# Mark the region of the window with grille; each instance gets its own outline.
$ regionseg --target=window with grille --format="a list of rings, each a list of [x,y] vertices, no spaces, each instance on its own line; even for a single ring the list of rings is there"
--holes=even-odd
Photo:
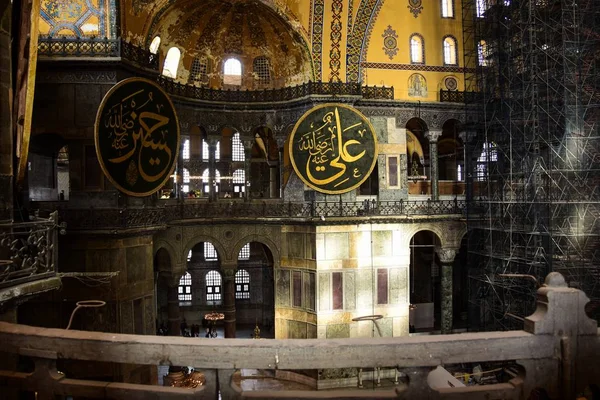
[[[210,70],[210,59],[203,57],[196,57],[193,61],[190,70],[189,83],[193,83],[208,84],[208,75],[211,71]]]
[[[476,13],[477,17],[483,17],[484,14],[487,9],[486,0],[476,0]]]
[[[232,161],[245,161],[245,156],[243,144],[240,138],[240,136],[239,132],[237,132],[233,135],[232,140]]]
[[[210,181],[209,178],[209,170],[205,169],[202,175],[202,179],[203,191],[206,194],[210,193],[209,192]],[[220,180],[220,174],[219,170],[215,170],[215,192],[217,193],[219,192]]]
[[[182,154],[183,161],[184,160],[189,160],[190,158],[190,141],[189,139],[185,139],[183,143]]]
[[[248,260],[250,257],[250,245],[248,242],[247,244],[243,246],[240,250],[238,257],[238,260]]]
[[[161,40],[159,36],[156,36],[152,41],[149,48],[150,53],[155,54],[157,54],[160,44]]]
[[[213,244],[209,242],[204,242],[204,257],[206,261],[215,261],[218,259],[218,255],[216,250]]]
[[[254,74],[258,81],[259,85],[270,85],[271,81],[270,63],[268,57],[261,56],[254,59],[253,64],[253,70]]]
[[[187,257],[187,260],[188,262],[191,261],[192,255],[192,250],[189,250]]]
[[[221,276],[218,271],[214,270],[210,270],[206,275],[205,281],[206,285],[206,298],[207,302],[217,302],[221,300]]]
[[[447,18],[453,18],[454,16],[454,9],[453,0],[441,0],[442,4],[442,17]]]
[[[443,44],[444,60],[445,65],[457,65],[457,43],[455,38],[449,36],[444,38]]]
[[[489,176],[489,169],[488,167],[490,162],[497,162],[497,150],[495,144],[486,142],[483,145],[482,151],[477,161],[477,166],[476,164],[477,172],[477,180],[481,181],[485,181]]]
[[[172,78],[176,78],[181,54],[180,50],[176,47],[171,47],[168,51],[164,62],[162,74],[167,77]]]
[[[421,35],[415,34],[411,36],[410,45],[410,49],[411,63],[424,63],[424,41]]]
[[[183,172],[183,180],[182,191],[186,193],[189,192],[190,188],[189,186],[190,180],[190,174],[188,169],[184,167]]]
[[[244,193],[245,191],[245,171],[241,169],[240,169],[233,171],[233,187],[234,193]]]
[[[241,269],[236,272],[235,279],[235,299],[249,299],[250,297],[249,287],[250,283],[250,274],[245,270]]]
[[[488,57],[487,43],[483,40],[481,40],[478,44],[478,57],[479,65],[482,66],[487,66],[488,64],[487,55]]]
[[[192,301],[192,293],[191,289],[192,281],[190,273],[186,271],[186,274],[181,277],[179,282],[178,289],[178,298],[180,306],[190,306]]]
[[[202,144],[202,157],[203,161],[209,161],[209,147],[207,142],[203,139]],[[215,156],[215,161],[219,161],[220,159],[220,141],[216,143]]]
[[[238,85],[238,86],[242,84],[242,67],[241,63],[238,59],[234,58],[230,58],[225,61],[224,66],[224,70],[223,83],[227,85]]]

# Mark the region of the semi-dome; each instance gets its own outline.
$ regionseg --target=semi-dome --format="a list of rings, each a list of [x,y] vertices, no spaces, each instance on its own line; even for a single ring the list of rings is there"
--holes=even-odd
[[[160,37],[159,51],[162,63],[167,59],[170,49],[177,47],[173,54],[180,52],[181,56],[176,68],[168,65],[171,71],[166,74],[181,82],[214,87],[229,86],[250,89],[290,86],[311,80],[313,76],[310,52],[302,35],[271,8],[257,0],[206,0],[201,2],[195,1],[184,0],[175,2],[154,18],[147,35],[146,42],[150,43]],[[235,77],[241,71],[241,77]]]

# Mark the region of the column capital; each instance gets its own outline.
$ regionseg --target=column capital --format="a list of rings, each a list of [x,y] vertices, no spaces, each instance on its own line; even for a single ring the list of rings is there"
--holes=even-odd
[[[437,142],[440,136],[441,138],[442,132],[441,130],[428,130],[425,134],[424,136],[428,139],[430,143],[437,143]]]
[[[287,139],[287,137],[283,136],[277,136],[274,138],[276,142],[279,149],[282,149],[285,145],[285,143]]]
[[[447,248],[437,247],[435,251],[438,255],[442,264],[449,264],[453,263],[456,256],[458,252],[458,249],[454,248]]]

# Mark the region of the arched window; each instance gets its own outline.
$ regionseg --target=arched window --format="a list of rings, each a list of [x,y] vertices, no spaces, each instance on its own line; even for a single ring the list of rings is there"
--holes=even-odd
[[[206,261],[216,261],[218,258],[217,252],[213,244],[209,242],[204,242],[204,257]]]
[[[443,41],[443,45],[444,65],[457,65],[457,44],[456,39],[450,36],[446,36]]]
[[[210,270],[206,275],[205,281],[206,285],[206,298],[207,302],[219,302],[221,299],[221,276],[218,271],[214,270]]]
[[[185,139],[183,143],[182,154],[183,161],[184,160],[189,160],[190,158],[190,141],[189,139]]]
[[[206,57],[196,57],[193,61],[190,69],[190,73],[188,83],[195,84],[193,83],[205,84],[209,84],[209,78],[208,74],[211,73],[211,60]]]
[[[245,156],[244,149],[240,136],[239,132],[237,132],[233,135],[232,140],[232,161],[245,161]]]
[[[442,5],[441,3],[442,17],[445,18],[453,18],[454,16],[454,7],[453,0],[441,0]]]
[[[189,169],[185,168],[183,170],[183,180],[182,191],[186,193],[189,192],[190,188],[189,189],[190,177]]]
[[[478,57],[479,65],[482,66],[487,66],[488,64],[487,55],[488,57],[488,51],[487,44],[484,40],[480,40],[478,44]]]
[[[242,169],[238,169],[233,172],[233,185],[234,193],[241,193],[245,192],[245,171]]]
[[[176,47],[171,47],[168,51],[164,63],[163,70],[162,74],[167,77],[176,78],[181,54],[180,50]]]
[[[241,63],[238,59],[234,58],[230,58],[225,61],[224,66],[224,76],[223,83],[227,85],[238,85],[238,86],[242,84],[242,67]]]
[[[192,250],[190,249],[187,256],[187,261],[190,262],[192,257]]]
[[[249,299],[250,297],[249,287],[250,281],[250,274],[245,270],[241,269],[236,272],[235,277],[235,299]]]
[[[149,48],[150,53],[155,54],[157,54],[160,44],[161,40],[159,36],[156,36],[152,41]]]
[[[209,177],[209,169],[205,169],[202,175],[203,189],[205,194],[209,194],[209,184],[210,186]],[[220,178],[220,174],[219,170],[215,170],[215,184],[216,182],[215,192],[217,193],[219,192]]]
[[[424,63],[424,41],[422,36],[418,34],[413,34],[410,39],[410,49],[411,63],[420,64]]]
[[[269,85],[271,82],[271,78],[270,63],[268,58],[264,56],[261,56],[254,59],[253,64],[253,71],[260,85]]]
[[[203,139],[202,144],[202,157],[203,161],[209,161],[209,147],[207,142]],[[215,156],[215,161],[219,161],[220,159],[220,141],[216,143]]]
[[[483,17],[484,14],[487,9],[486,0],[476,0],[476,13],[477,17]]]
[[[494,143],[485,142],[483,145],[482,151],[477,161],[476,170],[477,168],[477,180],[482,181],[486,180],[489,175],[489,170],[488,166],[490,162],[497,162],[497,149]]]
[[[180,279],[178,287],[178,298],[180,306],[191,306],[192,298],[192,293],[191,289],[192,281],[190,273],[186,272]]]
[[[250,257],[250,245],[248,242],[247,244],[243,246],[240,250],[238,257],[238,260],[248,260]]]

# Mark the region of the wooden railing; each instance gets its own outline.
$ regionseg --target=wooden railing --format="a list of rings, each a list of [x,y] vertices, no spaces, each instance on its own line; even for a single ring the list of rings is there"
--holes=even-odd
[[[526,318],[522,331],[470,333],[452,335],[342,339],[316,339],[262,340],[240,339],[206,340],[194,338],[147,336],[41,328],[0,322],[0,351],[31,359],[35,365],[34,372],[0,371],[0,393],[12,393],[7,390],[36,392],[39,399],[53,398],[57,395],[74,397],[122,399],[215,399],[219,395],[224,399],[253,398],[275,399],[288,398],[349,398],[466,399],[526,399],[535,388],[543,388],[551,398],[572,399],[588,385],[600,383],[600,364],[596,361],[600,350],[600,338],[597,323],[586,316],[584,308],[588,300],[583,292],[567,287],[564,278],[559,273],[551,273],[538,291],[538,308],[534,314]],[[232,378],[238,369],[295,370],[311,370],[332,368],[393,369],[406,379],[404,383],[395,388],[375,390],[291,391],[242,391]],[[73,379],[56,371],[57,360],[70,360],[154,366],[163,365],[190,365],[204,374],[207,383],[194,389],[164,387],[116,382],[102,382]],[[466,363],[515,361],[524,371],[507,382],[490,385],[447,388],[434,387],[428,383],[429,374],[436,366]]]

